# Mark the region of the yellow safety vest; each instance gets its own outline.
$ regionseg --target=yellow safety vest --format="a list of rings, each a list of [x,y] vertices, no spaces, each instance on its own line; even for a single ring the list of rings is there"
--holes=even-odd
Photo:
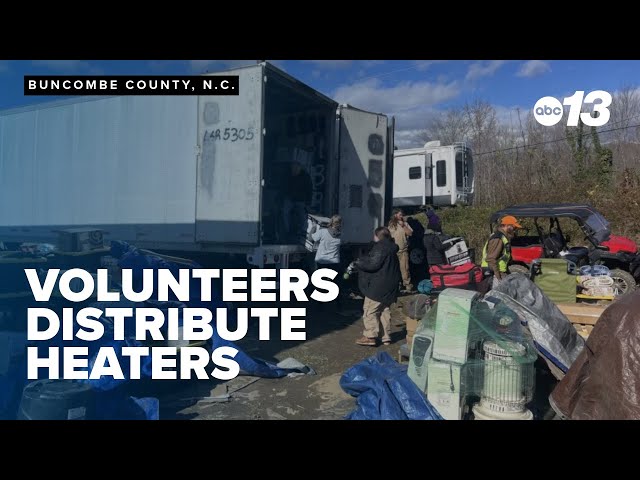
[[[499,271],[505,273],[508,271],[508,266],[510,262],[511,258],[511,248],[509,239],[504,234],[500,232],[495,232],[484,245],[482,258],[481,267],[485,268],[489,267],[487,260],[487,249],[489,241],[496,238],[501,238],[504,246],[502,256],[498,259],[498,263]]]

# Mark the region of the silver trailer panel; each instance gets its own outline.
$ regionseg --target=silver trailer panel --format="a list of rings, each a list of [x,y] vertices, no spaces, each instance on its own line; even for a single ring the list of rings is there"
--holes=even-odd
[[[167,242],[194,242],[197,123],[197,97],[144,97],[116,97],[83,99],[0,114],[0,224],[4,227],[20,226],[20,233],[39,227],[65,227],[83,225],[115,226],[119,231],[130,230],[126,238],[153,236],[156,229],[161,229]]]
[[[386,116],[360,110],[351,107],[343,106],[340,113],[339,149],[340,167],[340,178],[339,205],[345,227],[342,237],[343,243],[364,244],[371,242],[375,228],[385,224],[386,165],[388,152],[388,120]]]

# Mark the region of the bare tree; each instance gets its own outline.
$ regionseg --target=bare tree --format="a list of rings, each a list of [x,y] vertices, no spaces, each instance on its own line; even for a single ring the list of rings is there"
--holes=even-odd
[[[614,94],[610,108],[611,116],[609,121],[604,129],[616,129],[602,137],[603,144],[613,143],[613,153],[616,160],[615,162],[619,172],[629,167],[634,168],[640,165],[638,154],[640,151],[638,145],[640,138],[640,130],[632,125],[640,124],[640,92],[638,87],[630,86],[625,86]]]
[[[473,148],[475,164],[476,201],[478,205],[497,206],[516,203],[541,202],[587,201],[607,209],[607,202],[617,202],[624,198],[633,205],[640,203],[633,196],[634,183],[628,179],[640,178],[640,130],[634,126],[640,124],[640,89],[628,86],[615,93],[611,107],[611,118],[606,125],[597,129],[580,127],[565,128],[566,119],[551,127],[541,125],[534,118],[532,112],[513,111],[511,124],[498,121],[496,109],[486,101],[477,100],[460,107],[450,109],[429,121],[423,134],[423,140],[441,140],[444,144],[465,141]],[[625,211],[628,226],[640,224],[631,213]]]
[[[467,137],[468,132],[468,128],[464,110],[459,108],[453,108],[448,110],[440,117],[435,117],[430,120],[427,125],[426,130],[425,140],[439,140],[445,145],[462,141]]]

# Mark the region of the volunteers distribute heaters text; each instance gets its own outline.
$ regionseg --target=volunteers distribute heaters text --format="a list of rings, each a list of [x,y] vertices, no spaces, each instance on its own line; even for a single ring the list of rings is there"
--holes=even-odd
[[[62,341],[80,340],[86,342],[100,340],[105,333],[105,325],[99,319],[104,316],[113,321],[113,340],[125,341],[125,323],[135,321],[135,340],[154,344],[147,346],[122,346],[121,356],[129,358],[130,370],[128,379],[140,379],[141,358],[151,355],[152,379],[190,379],[194,373],[197,379],[209,379],[206,369],[210,361],[216,366],[209,376],[222,380],[231,380],[239,374],[239,364],[233,359],[239,351],[231,346],[219,346],[210,353],[206,348],[198,346],[173,347],[169,346],[152,346],[163,341],[205,342],[213,337],[214,325],[221,339],[237,342],[247,334],[250,318],[259,321],[259,340],[270,340],[270,319],[280,321],[280,339],[297,341],[306,340],[305,324],[306,308],[238,308],[235,329],[230,331],[226,308],[216,308],[215,313],[207,308],[105,308],[87,307],[79,309],[63,308],[61,318],[53,309],[41,307],[28,308],[28,341],[33,342],[47,342],[62,333]],[[276,287],[276,269],[254,269],[249,271],[251,282],[248,286],[247,269],[180,269],[177,279],[169,269],[143,270],[142,287],[135,291],[133,270],[123,268],[121,291],[109,291],[107,269],[99,269],[95,276],[83,269],[60,270],[50,269],[41,277],[35,269],[24,269],[36,302],[49,302],[54,292],[70,302],[79,303],[93,298],[113,305],[125,298],[131,302],[145,302],[153,298],[161,302],[170,301],[170,291],[179,302],[189,302],[194,284],[199,284],[197,299],[201,302],[212,302],[212,280],[222,279],[222,302],[304,302],[309,301],[305,291],[310,284],[314,287],[309,299],[320,302],[330,302],[337,298],[340,289],[333,281],[337,273],[329,269],[317,269],[310,277],[303,269],[279,269],[279,283]],[[28,346],[28,379],[37,379],[39,369],[47,369],[49,379],[92,380],[108,375],[120,380],[125,378],[114,347],[100,347],[89,371],[88,346],[49,347],[47,356],[36,346]],[[176,372],[178,355],[180,359],[180,370]]]

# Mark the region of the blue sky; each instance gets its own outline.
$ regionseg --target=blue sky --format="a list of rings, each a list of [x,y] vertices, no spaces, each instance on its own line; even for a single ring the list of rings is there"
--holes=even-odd
[[[478,99],[486,100],[495,106],[500,120],[507,120],[517,107],[528,111],[540,97],[546,96],[564,97],[578,90],[588,91],[602,89],[612,93],[624,86],[637,86],[640,82],[640,61],[612,60],[545,61],[541,60],[504,61],[500,60],[473,61],[349,60],[279,60],[273,62],[295,77],[341,102],[348,102],[356,107],[397,116],[397,143],[400,147],[415,146],[417,134],[431,117],[444,109]],[[22,76],[26,74],[110,75],[115,74],[148,75],[152,74],[183,75],[223,70],[232,67],[254,63],[254,60],[184,60],[176,61],[142,60],[84,60],[0,61],[0,109],[36,103],[42,99],[23,96]]]

